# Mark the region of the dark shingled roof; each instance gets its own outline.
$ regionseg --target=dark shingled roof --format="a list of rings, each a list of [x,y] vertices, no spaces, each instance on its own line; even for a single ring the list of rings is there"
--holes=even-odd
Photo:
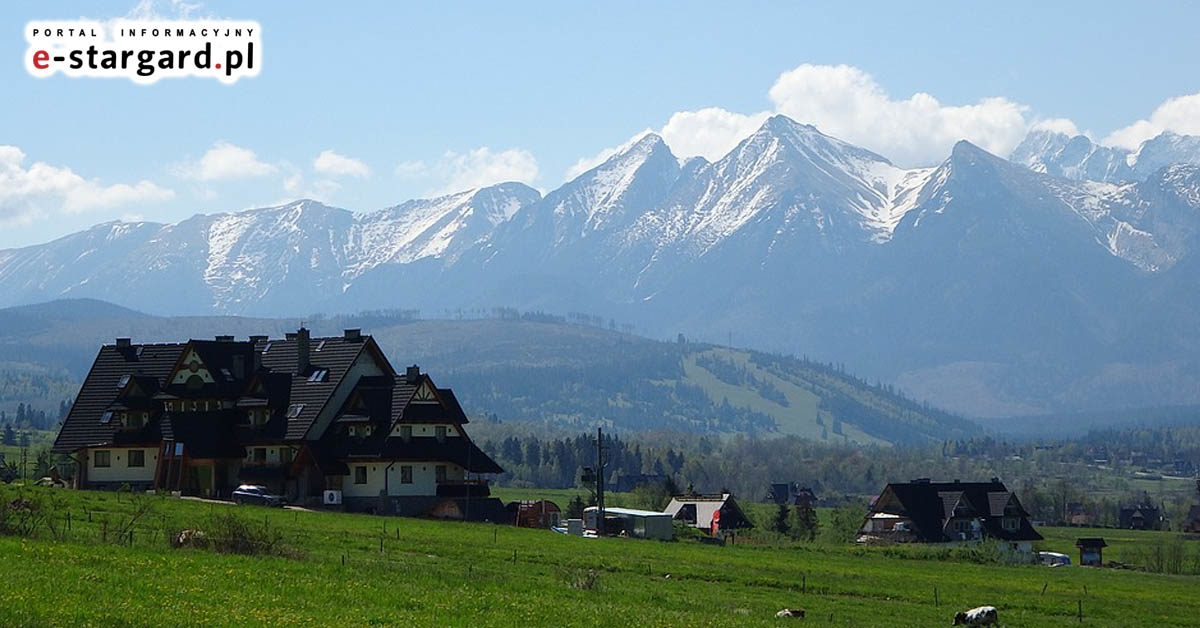
[[[156,378],[160,386],[171,371],[181,354],[186,343],[135,345],[119,348],[114,345],[103,345],[57,437],[52,449],[53,453],[70,453],[85,447],[112,442],[114,434],[119,428],[118,422],[101,423],[101,415],[117,398],[120,392],[118,385],[123,375],[137,375]]]
[[[375,348],[374,341],[369,336],[356,340],[347,340],[343,337],[310,338],[310,366],[304,373],[298,373],[298,339],[274,339],[261,342],[256,346],[261,353],[261,364],[272,371],[291,373],[290,406],[304,404],[297,417],[288,417],[285,437],[289,440],[305,439],[321,411],[332,394],[358,357],[368,347]],[[308,381],[316,369],[328,369],[328,375],[319,381]],[[380,359],[386,364],[380,353]]]
[[[1035,531],[1028,520],[1028,513],[1021,509],[1021,527],[1015,531],[1004,530],[1000,524],[1004,507],[1013,496],[999,480],[987,482],[929,482],[891,483],[884,490],[892,492],[900,504],[899,508],[878,507],[876,512],[888,512],[905,516],[912,520],[916,527],[915,531],[923,542],[942,542],[951,540],[943,531],[944,522],[953,514],[954,505],[962,498],[969,512],[966,516],[978,516],[983,518],[984,531],[992,538],[1010,541],[1041,540],[1042,536]],[[1000,515],[994,514],[998,508]]]

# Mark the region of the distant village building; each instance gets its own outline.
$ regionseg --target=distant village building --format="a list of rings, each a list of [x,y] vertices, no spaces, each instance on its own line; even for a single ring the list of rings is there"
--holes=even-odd
[[[1001,482],[995,478],[988,482],[933,482],[927,479],[888,484],[874,502],[859,532],[859,542],[868,542],[875,539],[904,543],[908,542],[948,544],[976,542],[988,539],[1005,543],[1009,549],[1024,552],[1031,552],[1033,542],[1043,538],[1032,526],[1028,514],[1016,496]]]
[[[816,506],[817,497],[811,488],[801,486],[795,482],[771,483],[766,497],[766,501],[781,505],[799,505]]]
[[[257,335],[240,342],[229,336],[167,344],[133,344],[126,338],[102,347],[53,446],[53,453],[70,455],[77,461],[74,484],[80,488],[111,489],[127,484],[137,490],[156,489],[210,497],[227,497],[238,484],[262,485],[296,503],[337,505],[355,511],[486,520],[507,519],[502,503],[489,496],[488,482],[480,475],[499,473],[503,470],[470,440],[464,429],[467,418],[451,389],[440,388],[414,365],[397,374],[373,338],[350,328],[342,336],[314,338],[304,327],[280,340]]]
[[[555,502],[547,500],[522,500],[508,503],[506,509],[510,516],[510,521],[518,527],[539,528],[546,529],[559,526],[562,518],[562,513],[559,507]]]
[[[724,493],[715,495],[686,494],[673,496],[665,511],[675,520],[704,531],[713,536],[744,529],[749,529],[754,527],[730,493]]]
[[[1196,500],[1191,507],[1183,526],[1183,531],[1188,534],[1195,534],[1200,535],[1200,480],[1196,480]]]
[[[1091,527],[1095,525],[1095,517],[1089,513],[1087,511],[1082,503],[1073,502],[1067,505],[1067,525],[1075,527]]]
[[[1119,515],[1119,527],[1123,529],[1136,530],[1164,530],[1167,526],[1167,522],[1160,509],[1151,502],[1149,496],[1144,495],[1142,502],[1121,508]]]

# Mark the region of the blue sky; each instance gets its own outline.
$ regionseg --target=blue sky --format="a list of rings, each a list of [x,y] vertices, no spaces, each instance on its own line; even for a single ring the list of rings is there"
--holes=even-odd
[[[145,87],[122,79],[34,78],[25,73],[23,25],[30,20],[119,17],[139,8],[131,0],[113,3],[5,3],[0,9],[7,36],[0,38],[0,120],[0,248],[33,244],[115,218],[176,222],[193,214],[244,209],[309,195],[352,210],[369,210],[436,193],[513,178],[549,190],[646,128],[661,132],[677,154],[718,157],[770,113],[780,111],[909,166],[938,162],[963,137],[1004,155],[1032,125],[1082,132],[1109,143],[1131,145],[1164,129],[1200,134],[1200,84],[1196,3],[1157,2],[1139,4],[1008,2],[991,7],[973,3],[620,3],[285,3],[199,2],[190,10],[165,0],[152,6],[154,13],[256,20],[262,25],[262,73],[227,86],[208,79],[166,79]]]

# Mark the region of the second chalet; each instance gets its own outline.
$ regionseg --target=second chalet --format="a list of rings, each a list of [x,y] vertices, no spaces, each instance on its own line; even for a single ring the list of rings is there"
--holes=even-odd
[[[873,504],[859,532],[859,542],[877,541],[958,544],[990,540],[1002,543],[1006,549],[1031,553],[1033,542],[1043,538],[1031,525],[1028,514],[1016,496],[998,478],[987,482],[932,482],[927,479],[888,484]]]
[[[507,518],[499,501],[490,497],[486,476],[503,470],[471,441],[463,427],[469,422],[452,390],[439,387],[415,365],[397,374],[373,338],[351,329],[336,337],[312,337],[304,327],[279,340],[257,335],[240,342],[229,336],[167,344],[135,344],[124,337],[102,347],[53,446],[53,453],[68,454],[76,461],[75,485],[79,488],[161,490],[215,498],[225,497],[240,484],[262,485],[285,496],[291,503],[340,506],[348,510],[419,516],[497,520]]]

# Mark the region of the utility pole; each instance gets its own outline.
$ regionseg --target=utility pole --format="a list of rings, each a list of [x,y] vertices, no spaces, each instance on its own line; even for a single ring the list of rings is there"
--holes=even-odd
[[[605,479],[605,463],[606,465],[605,453],[606,447],[603,439],[602,428],[598,427],[596,445],[597,449],[596,472],[597,516],[597,534],[602,537],[605,527],[605,499],[604,495]]]

